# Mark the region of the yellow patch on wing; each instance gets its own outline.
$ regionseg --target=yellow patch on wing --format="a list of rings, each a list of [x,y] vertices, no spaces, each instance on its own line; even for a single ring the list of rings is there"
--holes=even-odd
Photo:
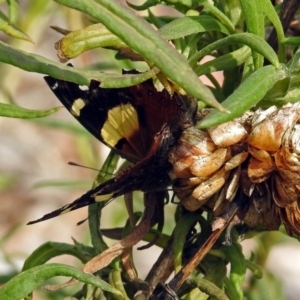
[[[71,112],[74,116],[78,117],[80,116],[80,112],[83,107],[85,106],[85,101],[84,103],[83,99],[79,98],[76,100],[75,100],[72,106],[70,112],[71,110]]]
[[[108,145],[114,147],[120,139],[130,137],[133,133],[139,129],[138,119],[137,112],[131,104],[124,104],[126,105],[121,105],[114,108],[108,111],[108,117],[104,125],[101,130],[101,135]]]

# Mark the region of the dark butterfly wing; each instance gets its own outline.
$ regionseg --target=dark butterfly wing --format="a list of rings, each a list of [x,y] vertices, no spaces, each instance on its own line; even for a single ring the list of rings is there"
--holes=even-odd
[[[161,91],[157,91],[151,79],[130,88],[104,89],[99,86],[100,82],[92,81],[88,89],[84,90],[78,84],[46,76],[45,80],[53,92],[60,101],[83,126],[98,139],[125,158],[132,162],[136,162],[146,157],[154,141],[154,137],[160,130],[164,124],[170,121],[170,119],[185,111],[185,107],[181,98],[176,93],[173,97],[165,90]],[[130,73],[136,73],[136,71],[130,71]]]

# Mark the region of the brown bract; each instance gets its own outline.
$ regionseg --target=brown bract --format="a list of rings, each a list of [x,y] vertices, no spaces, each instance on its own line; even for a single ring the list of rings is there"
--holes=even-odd
[[[188,210],[193,211],[200,208],[211,211],[217,216],[224,212],[240,188],[249,198],[249,205],[243,216],[243,221],[250,227],[261,225],[271,230],[277,229],[282,221],[290,235],[300,234],[300,211],[298,203],[300,194],[300,126],[298,122],[300,115],[300,103],[285,105],[279,109],[272,107],[266,110],[260,109],[253,113],[249,112],[237,119],[206,130],[200,130],[192,127],[185,130],[178,142],[169,153],[169,160],[173,166],[170,176],[173,181],[174,189],[183,206]]]

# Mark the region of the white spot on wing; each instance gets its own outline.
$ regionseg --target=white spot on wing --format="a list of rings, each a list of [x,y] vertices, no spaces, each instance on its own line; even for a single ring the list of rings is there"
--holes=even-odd
[[[85,91],[86,91],[90,88],[86,85],[80,85],[78,86],[80,90]]]
[[[52,89],[52,90],[56,90],[58,87],[58,82],[57,81],[53,84]]]

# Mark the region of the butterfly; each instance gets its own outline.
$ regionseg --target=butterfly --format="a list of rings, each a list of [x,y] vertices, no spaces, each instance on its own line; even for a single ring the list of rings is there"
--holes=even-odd
[[[73,202],[45,215],[41,218],[27,224],[32,224],[46,220],[93,203],[112,199],[135,190],[146,192],[160,191],[165,189],[171,183],[168,173],[171,169],[171,165],[168,161],[168,153],[170,149],[176,142],[184,129],[195,124],[197,109],[197,100],[175,93],[171,96],[166,89],[158,91],[151,79],[134,86],[123,88],[101,88],[99,81],[92,80],[88,88],[84,89],[78,84],[46,76],[45,81],[58,99],[75,118],[96,138],[115,151],[122,157],[134,164],[124,169],[113,178],[90,190]],[[134,70],[122,73],[138,74],[138,72]]]

